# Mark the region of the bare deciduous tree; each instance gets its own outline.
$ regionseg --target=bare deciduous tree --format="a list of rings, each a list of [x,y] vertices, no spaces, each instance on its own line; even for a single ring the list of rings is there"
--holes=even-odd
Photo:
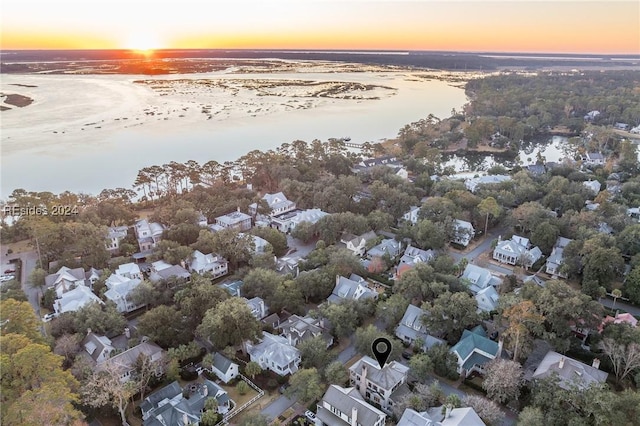
[[[620,382],[635,369],[640,368],[640,344],[634,343],[625,344],[617,343],[613,338],[604,338],[600,344],[601,348],[611,362],[617,381]]]
[[[487,396],[499,403],[503,403],[513,399],[518,399],[520,388],[523,383],[523,373],[522,366],[517,362],[504,359],[498,358],[493,360],[485,366],[485,376],[482,386],[487,392]]]

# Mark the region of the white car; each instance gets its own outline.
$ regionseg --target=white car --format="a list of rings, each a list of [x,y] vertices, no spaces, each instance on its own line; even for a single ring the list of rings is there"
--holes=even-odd
[[[305,415],[309,421],[314,422],[315,422],[316,416],[312,411],[308,410],[305,413]]]
[[[1,275],[0,278],[0,282],[6,282],[15,279],[15,276],[13,275]]]
[[[50,313],[43,316],[42,321],[44,322],[48,322],[57,317],[58,316],[57,313],[53,312],[55,313]]]

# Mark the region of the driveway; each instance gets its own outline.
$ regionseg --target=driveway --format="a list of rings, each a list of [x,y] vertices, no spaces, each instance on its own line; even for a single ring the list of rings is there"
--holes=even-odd
[[[0,255],[0,264],[8,263],[12,260],[17,259],[22,259],[22,267],[21,276],[16,278],[21,282],[21,286],[29,301],[37,315],[40,317],[39,298],[38,290],[34,289],[27,283],[31,272],[35,269],[38,258],[36,251],[26,251],[18,253],[8,254],[4,245],[2,248]]]
[[[296,401],[288,398],[283,395],[277,399],[261,411],[260,413],[265,416],[269,418],[269,420],[274,420],[284,412],[296,402]]]

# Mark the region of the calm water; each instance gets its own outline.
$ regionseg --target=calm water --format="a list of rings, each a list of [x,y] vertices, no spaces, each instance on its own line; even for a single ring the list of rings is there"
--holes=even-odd
[[[21,110],[3,112],[1,175],[1,197],[5,198],[16,188],[38,191],[99,193],[104,188],[131,187],[138,170],[146,166],[163,164],[173,161],[183,162],[192,159],[202,163],[213,159],[219,162],[234,160],[254,149],[267,150],[298,139],[310,142],[314,139],[324,140],[349,136],[355,143],[372,142],[396,136],[401,126],[433,114],[439,117],[449,116],[452,108],[460,109],[466,102],[464,90],[441,81],[417,81],[406,73],[358,73],[251,75],[241,76],[246,78],[311,79],[357,82],[395,87],[395,95],[377,100],[322,100],[321,105],[311,109],[276,112],[261,116],[240,115],[223,121],[203,120],[188,122],[178,120],[154,121],[137,127],[78,131],[77,127],[90,120],[99,121],[113,110],[117,117],[127,115],[157,99],[137,88],[126,89],[135,76],[22,76],[18,75],[2,76],[2,90],[38,95],[36,103]],[[75,134],[51,134],[53,128],[75,128]],[[36,85],[37,89],[21,88],[14,84]],[[215,103],[216,99],[207,99],[207,103]],[[170,76],[166,78],[182,78],[186,76]]]

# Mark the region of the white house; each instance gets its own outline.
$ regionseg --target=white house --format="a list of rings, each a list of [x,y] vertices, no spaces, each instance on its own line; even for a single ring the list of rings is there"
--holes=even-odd
[[[144,305],[134,303],[131,299],[131,293],[141,284],[142,280],[138,278],[133,278],[133,279],[117,274],[113,274],[106,280],[105,284],[108,289],[104,294],[105,298],[115,303],[118,311],[124,313],[128,313]]]
[[[478,312],[489,312],[494,311],[498,308],[499,295],[496,290],[493,286],[489,286],[479,291],[475,296],[476,301],[478,306]]]
[[[355,387],[345,388],[335,385],[330,385],[321,400],[317,406],[317,415],[316,426],[385,426],[386,414],[382,411],[367,403]]]
[[[210,273],[215,278],[228,274],[228,261],[220,255],[212,253],[206,254],[206,255],[196,249],[192,255],[189,264],[189,269],[191,272],[195,272],[199,274]]]
[[[410,408],[405,409],[404,413],[398,422],[396,426],[486,426],[472,407],[457,408],[453,408],[445,406],[437,406],[429,409],[423,412],[418,412]]]
[[[383,411],[390,413],[394,406],[400,399],[404,395],[410,392],[406,382],[410,368],[395,361],[388,362],[381,368],[377,361],[367,356],[364,356],[349,368],[350,381],[350,385],[355,387],[366,400],[379,405]]]
[[[461,339],[449,351],[455,354],[458,360],[458,373],[467,377],[474,371],[483,374],[483,366],[490,361],[500,356],[502,349],[502,341],[497,343],[487,338],[485,331],[480,325],[471,330],[464,330]]]
[[[351,251],[354,255],[361,256],[365,255],[367,241],[371,240],[375,240],[377,236],[374,231],[370,231],[358,236],[351,234],[344,233],[341,237],[340,242],[345,245],[347,249]]]
[[[81,285],[73,289],[63,293],[61,297],[56,299],[54,303],[54,309],[57,314],[68,312],[74,312],[91,303],[95,303],[104,304],[104,302],[98,297],[87,287],[83,285]]]
[[[160,377],[164,372],[164,365],[165,351],[153,342],[143,342],[123,352],[112,356],[106,360],[96,365],[96,371],[100,371],[106,368],[113,367],[117,368],[120,375],[120,382],[126,382],[134,378],[136,370],[137,361],[140,355],[144,355],[148,357],[154,368],[155,376]]]
[[[245,231],[251,229],[252,225],[252,217],[242,212],[241,212],[238,207],[237,211],[221,216],[215,218],[215,224],[223,228],[230,229],[234,229],[238,231]]]
[[[296,203],[287,199],[287,197],[281,192],[276,193],[272,194],[266,193],[262,198],[267,204],[271,210],[269,216],[276,216],[296,209]],[[249,213],[255,216],[257,213],[257,203],[252,203],[249,207]]]
[[[443,344],[444,341],[430,335],[428,329],[423,321],[426,312],[417,306],[409,304],[403,317],[395,330],[395,335],[406,344],[413,345],[419,338],[423,343],[421,350],[426,350],[437,344]]]
[[[326,343],[327,348],[333,343],[333,339],[331,335],[324,327],[324,319],[317,318],[313,318],[309,316],[301,317],[297,315],[291,315],[289,318],[281,322],[278,326],[281,336],[286,338],[291,345],[298,346],[299,343],[318,336],[322,336]]]
[[[146,252],[155,248],[157,244],[161,239],[165,228],[162,224],[155,222],[149,223],[146,219],[142,219],[135,222],[134,229],[138,241],[140,252]]]
[[[106,245],[108,251],[113,254],[118,252],[120,245],[121,241],[127,236],[128,228],[127,226],[119,226],[115,227],[109,227],[107,232]]]
[[[451,242],[467,247],[471,240],[475,235],[475,230],[472,224],[469,222],[457,219],[455,219],[452,224],[453,228],[453,237]]]
[[[420,206],[411,206],[408,212],[407,212],[403,214],[402,219],[411,223],[415,225],[418,221],[419,217]]]
[[[486,175],[465,180],[465,185],[468,190],[473,193],[477,190],[480,185],[490,185],[503,183],[511,180],[511,177],[507,175]]]
[[[312,224],[317,223],[322,218],[329,214],[319,209],[315,208],[316,209],[296,210],[272,218],[271,223],[271,227],[275,228],[284,233],[290,232],[297,227],[300,223],[305,222]]]
[[[88,284],[86,280],[86,274],[83,268],[79,268],[71,269],[63,265],[55,274],[51,274],[45,277],[45,284],[46,288],[54,288],[58,298],[62,297],[63,294],[80,286],[85,286]]]
[[[583,163],[586,165],[591,165],[589,166],[598,165],[603,165],[605,160],[604,156],[599,152],[588,152],[583,158]]]
[[[221,380],[225,383],[227,383],[237,377],[239,373],[239,366],[222,355],[220,353],[216,352],[213,357],[213,363],[211,366],[211,371]]]
[[[552,252],[547,260],[546,267],[546,273],[554,276],[558,276],[563,278],[567,278],[567,274],[561,271],[561,267],[563,262],[564,254],[564,250],[573,240],[559,236],[553,248]]]
[[[365,281],[359,277],[352,275],[349,279],[341,276],[336,276],[336,284],[332,293],[328,298],[329,303],[340,303],[344,300],[352,300],[377,299],[378,293],[369,287],[366,281]],[[352,278],[358,279],[357,281]]]
[[[143,276],[138,264],[134,263],[127,263],[121,265],[116,269],[115,274],[131,279],[143,279]]]
[[[247,343],[248,351],[251,361],[258,363],[263,370],[270,370],[281,376],[293,374],[298,370],[301,359],[299,350],[290,344],[286,338],[268,333],[263,331],[263,339],[258,344]]]
[[[474,295],[489,287],[497,287],[502,284],[502,280],[492,274],[490,270],[472,264],[468,264],[463,272],[461,279],[463,283],[467,284],[469,289]]]
[[[249,299],[242,297],[245,302],[251,311],[254,317],[259,320],[267,316],[269,312],[268,308],[265,303],[263,299],[259,297],[255,297],[251,299]]]
[[[542,251],[537,247],[530,248],[529,239],[515,235],[509,240],[500,240],[493,252],[493,259],[511,265],[522,264],[527,268],[531,267],[534,263],[542,257]]]

